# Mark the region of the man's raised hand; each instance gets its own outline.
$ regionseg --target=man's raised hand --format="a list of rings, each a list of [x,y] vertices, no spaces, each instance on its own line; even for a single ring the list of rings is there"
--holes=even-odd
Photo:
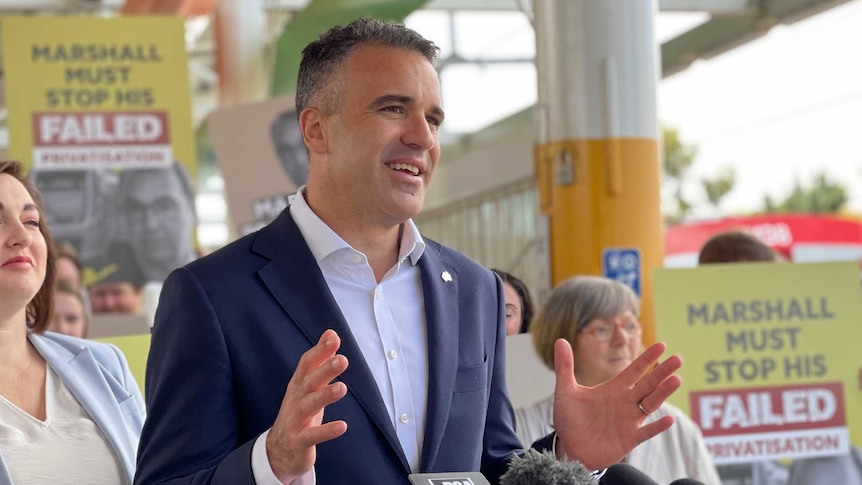
[[[642,424],[648,413],[655,411],[681,384],[681,379],[673,373],[681,367],[682,361],[679,356],[673,355],[656,367],[655,363],[667,348],[663,343],[656,343],[647,349],[625,369],[611,379],[595,387],[580,386],[574,376],[572,347],[565,339],[555,341],[555,364],[556,384],[554,398],[554,426],[558,437],[557,456],[564,456],[581,461],[588,469],[603,469],[621,460],[637,445],[669,428],[673,423],[673,417],[665,416],[647,425]]]
[[[304,475],[312,469],[316,459],[316,445],[343,435],[347,429],[347,424],[343,421],[322,422],[325,407],[346,396],[347,388],[343,382],[333,382],[348,366],[347,357],[336,353],[340,346],[340,339],[334,330],[326,330],[316,345],[303,354],[295,372],[288,384],[279,412],[266,440],[267,457],[273,472],[281,482],[286,483]]]

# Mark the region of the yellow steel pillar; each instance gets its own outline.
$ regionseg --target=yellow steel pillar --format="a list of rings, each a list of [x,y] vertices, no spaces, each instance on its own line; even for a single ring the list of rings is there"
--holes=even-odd
[[[655,340],[652,297],[651,270],[661,265],[663,254],[659,190],[659,154],[656,104],[659,58],[653,27],[657,6],[653,0],[535,0],[538,86],[538,141],[535,154],[536,172],[542,210],[550,219],[551,269],[553,286],[573,275],[603,275],[619,279],[635,287],[642,299],[642,321],[645,326],[644,342],[648,344]]]

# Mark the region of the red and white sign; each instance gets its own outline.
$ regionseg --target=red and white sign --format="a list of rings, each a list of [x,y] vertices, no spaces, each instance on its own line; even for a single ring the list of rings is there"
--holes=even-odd
[[[33,165],[42,169],[78,169],[108,167],[137,168],[168,165],[174,161],[169,137],[168,112],[101,112],[53,113],[39,112],[33,114]]]
[[[743,230],[753,234],[788,260],[795,262],[858,261],[862,264],[862,222],[852,219],[838,216],[803,214],[785,214],[745,217],[732,217],[715,220],[680,224],[666,228],[665,234],[665,267],[696,267],[700,248],[716,233],[731,230]]]
[[[836,455],[848,452],[850,447],[842,382],[693,392],[690,397],[692,419],[700,426],[707,446],[716,464],[724,464],[769,459],[795,458]]]

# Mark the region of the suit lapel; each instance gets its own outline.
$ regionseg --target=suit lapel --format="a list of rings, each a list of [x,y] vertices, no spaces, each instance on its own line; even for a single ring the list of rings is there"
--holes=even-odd
[[[428,345],[429,383],[426,422],[421,464],[422,471],[432,469],[441,444],[443,435],[448,419],[457,367],[459,342],[458,321],[458,287],[459,281],[457,272],[440,258],[441,247],[432,241],[426,240],[427,248],[419,262],[425,304]]]
[[[110,443],[118,459],[123,465],[124,473],[134,469],[135,449],[128,446],[129,442],[119,435],[119,431],[125,428],[122,412],[118,404],[118,398],[106,383],[99,365],[88,348],[82,347],[76,353],[59,345],[51,345],[51,342],[30,333],[30,341],[48,363],[50,369],[54,371],[75,397],[89,416],[94,421]],[[133,477],[127,476],[127,482],[131,483]]]
[[[325,330],[330,327],[337,332],[342,341],[340,351],[348,360],[350,364],[340,378],[347,386],[348,390],[360,404],[398,455],[406,471],[410,469],[392,425],[372,374],[366,363],[347,323],[328,287],[320,270],[298,227],[286,208],[273,223],[261,230],[252,250],[270,259],[270,263],[261,268],[258,274],[273,296],[312,345],[317,343]]]

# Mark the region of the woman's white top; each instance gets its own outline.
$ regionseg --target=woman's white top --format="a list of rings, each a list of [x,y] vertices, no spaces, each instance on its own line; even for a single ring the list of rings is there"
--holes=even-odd
[[[46,374],[46,419],[42,422],[0,395],[0,451],[15,485],[31,485],[55,483],[106,485],[115,485],[124,482],[123,470],[110,445],[97,426],[65,385],[49,368]]]

